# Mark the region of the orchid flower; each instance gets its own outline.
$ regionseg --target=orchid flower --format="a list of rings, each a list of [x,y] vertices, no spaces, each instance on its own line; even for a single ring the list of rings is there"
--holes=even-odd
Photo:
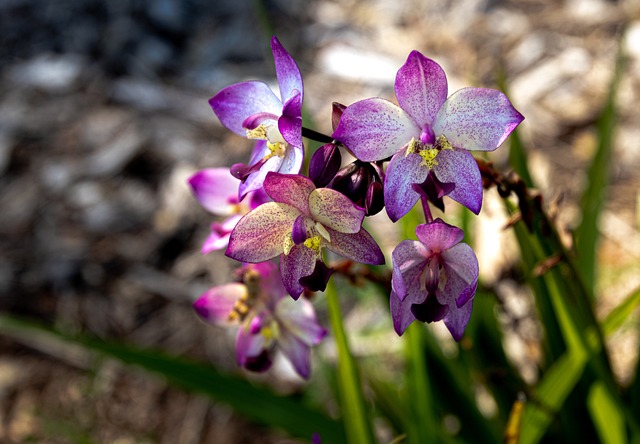
[[[242,181],[239,191],[241,199],[247,193],[261,187],[267,172],[272,171],[288,174],[297,174],[300,170],[303,158],[302,125],[303,84],[300,71],[294,60],[282,46],[276,37],[272,37],[271,43],[280,93],[279,99],[264,82],[252,81],[237,83],[224,88],[208,101],[220,121],[225,127],[238,134],[257,141],[249,165],[237,164],[232,167],[232,173]]]
[[[390,219],[395,222],[411,209],[421,195],[412,185],[425,183],[429,172],[433,172],[439,182],[454,185],[449,191],[449,196],[478,215],[482,204],[482,184],[479,169],[469,150],[494,151],[524,118],[501,91],[481,88],[463,88],[447,98],[448,89],[446,76],[440,65],[414,50],[398,72],[395,81],[395,91],[399,106],[380,98],[370,98],[352,104],[344,110],[338,126],[332,136],[347,146],[357,158],[363,161],[376,161],[392,157],[387,170],[384,186],[385,205]]]
[[[266,203],[251,211],[240,220],[231,234],[226,255],[241,262],[258,263],[279,256],[282,279],[285,287],[293,298],[297,299],[304,289],[300,280],[313,274],[318,262],[322,265],[322,251],[324,247],[346,258],[359,262],[376,265],[384,263],[384,256],[373,238],[362,226],[365,211],[351,202],[346,196],[332,189],[316,187],[310,179],[299,175],[287,175],[269,172],[264,180],[264,191],[275,201]]]
[[[278,348],[291,363],[298,374],[307,380],[310,375],[310,347],[319,344],[328,332],[317,322],[313,305],[306,299],[295,301],[289,297],[282,284],[276,264],[269,262],[244,265],[241,270],[242,282],[231,283],[211,288],[197,299],[194,305],[195,311],[206,321],[216,324],[238,324],[239,328],[236,340],[236,354],[239,365],[249,370],[261,372],[271,367],[273,354]]]
[[[446,223],[439,218],[430,223],[418,225],[416,232],[419,241],[404,240],[394,250],[392,254],[393,261],[392,288],[390,303],[394,329],[401,336],[410,323],[417,319],[423,322],[443,321],[456,341],[461,339],[472,312],[473,299],[477,286],[479,272],[477,258],[470,246],[461,242],[464,235],[462,230]]]
[[[233,229],[242,216],[251,210],[268,201],[269,199],[261,188],[248,194],[244,199],[238,201],[238,189],[240,181],[231,175],[228,168],[209,168],[197,172],[187,180],[194,195],[200,204],[208,211],[215,215],[228,217],[222,222],[214,222],[211,226],[211,232],[201,248],[203,254],[227,247],[230,234]]]

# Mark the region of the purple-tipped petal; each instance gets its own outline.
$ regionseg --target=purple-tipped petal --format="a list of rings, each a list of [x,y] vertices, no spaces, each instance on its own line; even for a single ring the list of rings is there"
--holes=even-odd
[[[416,227],[416,234],[418,238],[424,245],[428,247],[431,252],[438,253],[443,252],[448,249],[461,242],[464,237],[464,232],[459,228],[448,224],[439,218],[428,224],[421,224]]]
[[[240,184],[239,189],[239,194],[240,198],[244,199],[246,195],[250,192],[259,190],[263,187],[265,179],[268,173],[273,171],[277,171],[281,168],[282,160],[279,156],[273,156],[263,163],[258,170],[253,172],[246,177],[245,181]]]
[[[447,80],[443,69],[435,62],[416,51],[412,51],[404,65],[398,71],[395,82],[395,92],[400,107],[410,114],[417,123],[422,126],[426,124],[431,125],[438,111],[447,98]]]
[[[393,269],[392,282],[393,288],[400,300],[404,300],[409,294],[411,302],[415,304],[422,303],[426,297],[426,292],[423,296],[415,292],[424,291],[424,286],[420,282],[420,278],[427,264],[427,258],[430,252],[426,246],[419,242],[411,240],[405,240],[396,246],[392,254]]]
[[[507,97],[501,92],[493,89],[475,88],[463,88],[452,95],[445,101],[435,118],[433,129],[437,135],[445,135],[449,142],[455,147],[470,150],[492,151],[502,144],[511,132],[524,118],[512,105]]]
[[[278,345],[280,349],[293,366],[296,371],[302,378],[307,379],[309,378],[311,371],[310,356],[310,348],[295,336],[284,333],[278,338]]]
[[[409,325],[416,319],[411,309],[412,303],[407,300],[401,301],[393,290],[390,295],[390,309],[391,311],[394,329],[399,336],[401,336]]]
[[[315,191],[315,186],[311,180],[303,176],[297,175],[283,174],[272,172],[267,175],[263,185],[265,191],[274,201],[284,203],[292,206],[298,209],[301,214],[310,215],[309,208],[309,196],[314,189]]]
[[[245,285],[238,283],[231,283],[215,287],[208,290],[204,293],[193,303],[193,307],[197,314],[209,323],[223,324],[229,322],[229,316],[234,308],[234,304],[242,297],[246,294],[247,290]]]
[[[476,214],[480,213],[483,195],[482,181],[479,169],[473,156],[470,152],[460,149],[454,148],[454,150],[445,149],[440,152],[437,157],[438,164],[434,166],[433,171],[437,178],[442,182],[455,183],[455,187],[447,196],[463,205]]]
[[[448,311],[443,320],[455,341],[461,341],[465,328],[469,321],[471,316],[473,305],[473,301],[471,300],[459,309],[454,309],[450,306]]]
[[[284,48],[275,36],[271,40],[271,45],[280,92],[283,103],[287,101],[297,93],[303,94],[303,80],[299,69],[296,63],[289,53]]]
[[[198,171],[187,180],[191,187],[195,197],[201,205],[211,213],[222,216],[233,214],[235,205],[238,203],[237,196],[237,192],[240,181],[232,176],[228,168],[211,168]]]
[[[449,281],[445,288],[445,292],[449,292],[454,297],[457,307],[462,307],[474,295],[479,273],[477,257],[470,246],[466,244],[458,244],[441,253],[442,261]],[[468,287],[473,287],[472,292]]]
[[[410,142],[412,138],[419,138],[421,129],[411,117],[410,115],[391,102],[380,98],[370,98],[355,103],[347,107],[340,118],[340,122],[332,137],[346,145],[359,160],[366,161],[373,161],[385,159],[391,156]]]
[[[308,346],[313,346],[319,344],[327,334],[327,330],[318,323],[313,306],[307,299],[303,298],[296,301],[291,298],[282,298],[279,302],[275,310],[276,316],[281,324],[285,327],[288,332],[296,337]]]
[[[284,140],[293,146],[301,148],[303,147],[302,136],[302,117],[301,113],[302,107],[302,93],[297,93],[284,104],[282,115],[278,120],[278,128]]]
[[[223,89],[208,101],[211,107],[223,126],[241,136],[246,137],[246,130],[243,126],[243,122],[249,117],[259,113],[269,113],[280,117],[282,110],[282,103],[265,83],[257,81],[250,81],[233,84]]]
[[[227,218],[222,224],[213,222],[211,225],[211,232],[203,244],[201,250],[202,254],[207,254],[212,251],[227,248],[230,235],[233,229],[242,216],[240,215],[234,215]]]
[[[390,219],[395,222],[411,210],[420,197],[413,189],[412,184],[424,182],[429,172],[428,167],[420,165],[422,161],[422,157],[417,154],[411,154],[407,155],[403,152],[399,152],[392,157],[388,166],[384,184],[384,197],[386,210]]]
[[[327,243],[326,247],[335,253],[348,259],[370,265],[381,265],[385,263],[384,255],[375,241],[369,233],[363,228],[358,233],[352,234],[345,234],[327,227],[327,230],[330,235],[331,242]]]
[[[287,148],[284,158],[282,158],[282,162],[280,168],[276,171],[282,174],[298,174],[302,166],[304,155],[303,149],[293,146],[289,145]]]
[[[246,215],[240,220],[231,234],[228,247],[225,254],[229,257],[242,262],[256,263],[266,261],[282,253],[284,248],[284,241],[291,231],[292,224],[299,215],[298,210],[288,205],[274,202],[269,202],[258,207]]]
[[[326,227],[345,233],[356,233],[360,231],[365,213],[363,209],[357,206],[348,198],[341,193],[332,189],[326,188],[320,188],[312,191],[309,195],[308,205],[311,213],[314,219]]]
[[[283,284],[287,291],[293,298],[297,300],[305,288],[300,284],[300,278],[310,275],[313,272],[317,255],[315,251],[303,245],[295,245],[290,251],[288,255],[281,254],[280,259],[280,267]]]

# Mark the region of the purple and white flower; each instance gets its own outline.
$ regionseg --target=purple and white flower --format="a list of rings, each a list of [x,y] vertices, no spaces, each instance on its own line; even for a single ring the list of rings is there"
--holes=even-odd
[[[242,216],[270,199],[261,188],[248,194],[243,200],[238,200],[238,189],[240,181],[231,175],[228,168],[209,168],[197,172],[187,180],[194,195],[202,207],[214,215],[227,217],[223,222],[212,222],[210,234],[202,246],[201,252],[204,254],[227,247],[230,234],[233,229]]]
[[[241,262],[258,263],[279,256],[282,279],[285,287],[293,298],[298,298],[304,289],[300,280],[313,274],[317,261],[322,261],[322,249],[326,248],[344,257],[361,263],[377,265],[384,263],[384,256],[373,238],[362,226],[365,211],[354,204],[345,196],[337,191],[327,188],[316,188],[311,179],[298,175],[287,175],[269,172],[264,182],[264,190],[274,202],[265,203],[244,216],[238,223],[231,234],[226,255]]]
[[[439,218],[430,223],[420,225],[415,229],[419,241],[403,240],[392,252],[393,263],[392,286],[390,301],[394,329],[400,336],[415,319],[424,322],[443,321],[456,341],[461,339],[472,312],[473,300],[477,286],[479,272],[477,258],[470,246],[461,242],[464,236],[463,230],[446,223]]]
[[[246,193],[260,188],[268,172],[273,171],[288,174],[295,174],[299,172],[303,161],[302,122],[303,84],[300,70],[293,59],[276,38],[272,37],[271,44],[281,97],[277,97],[265,83],[258,81],[241,82],[226,87],[209,100],[209,104],[220,121],[225,127],[242,136],[258,140],[248,165],[237,164],[232,167],[232,173],[242,181],[239,191],[241,199]]]
[[[463,88],[447,98],[448,88],[446,76],[440,65],[414,50],[398,72],[395,81],[395,91],[399,106],[381,98],[371,98],[354,103],[346,108],[332,137],[342,142],[362,161],[376,161],[392,157],[387,170],[384,187],[385,203],[389,217],[395,222],[409,211],[421,196],[411,185],[423,183],[431,170],[440,183],[455,184],[448,195],[478,215],[482,204],[482,184],[479,170],[470,150],[489,151],[495,150],[524,118],[512,105],[506,96],[498,90],[479,88]]]
[[[232,283],[211,288],[194,302],[194,310],[207,322],[222,325],[239,325],[236,341],[236,352],[238,364],[248,370],[260,372],[268,370],[273,362],[272,358],[276,349],[280,350],[291,363],[298,374],[305,379],[309,378],[311,369],[310,356],[310,348],[319,344],[328,332],[318,323],[313,306],[309,301],[303,298],[297,301],[290,298],[282,284],[277,266],[270,262],[244,265],[241,270],[242,282]]]

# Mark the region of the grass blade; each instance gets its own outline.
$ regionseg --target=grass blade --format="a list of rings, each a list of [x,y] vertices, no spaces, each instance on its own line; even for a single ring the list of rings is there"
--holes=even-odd
[[[627,441],[623,415],[614,399],[612,399],[606,387],[600,382],[595,382],[591,388],[587,400],[587,404],[597,430],[600,440],[604,444],[625,444]]]

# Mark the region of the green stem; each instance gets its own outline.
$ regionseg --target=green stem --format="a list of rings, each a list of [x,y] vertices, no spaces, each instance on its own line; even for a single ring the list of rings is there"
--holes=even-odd
[[[433,396],[427,371],[424,338],[423,324],[414,323],[404,332],[405,339],[407,366],[406,373],[408,402],[412,411],[410,422],[407,426],[408,442],[417,443],[434,442],[434,438],[437,436],[435,418],[431,401]]]
[[[374,434],[367,413],[357,364],[350,350],[345,332],[334,279],[328,282],[325,293],[327,300],[329,315],[338,353],[338,385],[340,390],[342,414],[349,444],[360,444],[375,443]]]

